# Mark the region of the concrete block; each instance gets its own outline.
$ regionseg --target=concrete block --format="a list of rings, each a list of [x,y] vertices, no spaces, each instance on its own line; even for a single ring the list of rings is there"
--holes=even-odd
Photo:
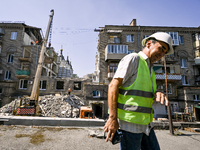
[[[38,117],[33,119],[33,123],[31,123],[35,126],[60,126],[60,119],[59,118],[47,117],[40,117],[42,118]]]

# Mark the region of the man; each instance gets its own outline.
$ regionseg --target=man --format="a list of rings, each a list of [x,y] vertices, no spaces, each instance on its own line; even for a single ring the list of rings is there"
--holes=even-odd
[[[122,150],[131,150],[129,149],[137,150],[144,149],[151,150],[155,150],[160,149],[158,142],[153,129],[153,112],[152,105],[154,101],[159,102],[168,106],[169,104],[167,97],[161,92],[156,92],[156,78],[155,73],[152,68],[153,63],[157,61],[166,55],[173,54],[172,39],[170,35],[166,33],[162,32],[157,32],[142,40],[142,44],[144,47],[143,51],[138,53],[133,53],[126,56],[119,62],[118,68],[109,86],[108,93],[109,117],[107,122],[104,127],[104,131],[109,133],[107,135],[106,141],[112,141],[114,135],[119,126],[122,131],[123,135],[121,141],[120,146]]]

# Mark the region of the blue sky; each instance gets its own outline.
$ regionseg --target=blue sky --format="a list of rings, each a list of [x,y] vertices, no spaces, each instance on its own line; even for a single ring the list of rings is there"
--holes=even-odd
[[[95,57],[97,49],[98,36],[98,32],[94,32],[95,28],[103,27],[106,25],[129,25],[132,19],[137,19],[137,25],[146,26],[165,26],[188,27],[200,27],[200,21],[198,18],[200,14],[199,8],[200,4],[200,0],[123,0],[33,0],[0,0],[1,4],[0,15],[0,21],[25,21],[25,24],[37,27],[42,28],[44,35],[45,35],[51,9],[54,9],[54,13],[51,45],[55,48],[56,52],[60,52],[61,46],[63,46],[63,52],[65,59],[68,55],[74,69],[74,73],[81,77],[89,73],[93,73],[95,70]]]

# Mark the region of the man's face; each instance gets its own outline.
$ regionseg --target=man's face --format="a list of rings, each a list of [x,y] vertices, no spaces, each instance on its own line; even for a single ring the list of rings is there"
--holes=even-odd
[[[168,51],[168,45],[166,43],[159,41],[155,42],[157,43],[152,43],[151,41],[150,51],[149,55],[150,54],[149,60],[150,58],[150,63],[155,63],[153,62],[160,60],[164,55],[165,57],[165,55]]]

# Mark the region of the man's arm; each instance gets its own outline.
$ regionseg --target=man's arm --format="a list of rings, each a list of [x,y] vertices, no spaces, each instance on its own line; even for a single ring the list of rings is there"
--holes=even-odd
[[[119,88],[122,84],[123,78],[114,78],[109,85],[108,94],[108,98],[109,114],[109,118],[106,123],[104,127],[104,131],[109,133],[108,134],[106,140],[107,142],[109,139],[109,137],[111,142],[113,138],[115,133],[119,127],[119,124],[117,118],[117,106],[118,98]]]

